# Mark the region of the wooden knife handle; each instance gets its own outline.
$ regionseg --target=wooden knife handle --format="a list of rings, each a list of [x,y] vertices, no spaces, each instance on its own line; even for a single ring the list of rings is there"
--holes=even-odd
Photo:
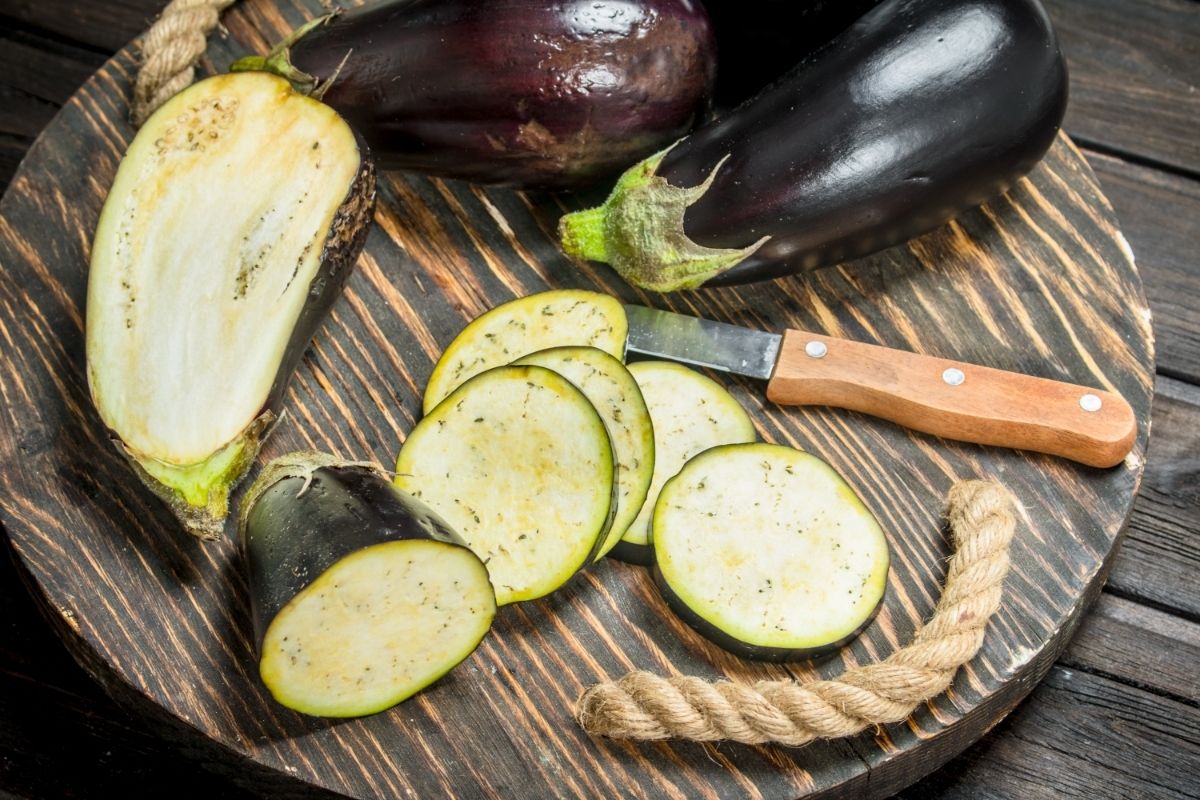
[[[1132,448],[1138,428],[1132,407],[1120,396],[1111,392],[862,343],[791,330],[784,334],[776,367],[766,391],[770,401],[786,405],[826,405],[859,411],[898,423],[908,428],[955,440],[1023,449],[1065,457],[1095,467],[1110,467],[1120,463]]]

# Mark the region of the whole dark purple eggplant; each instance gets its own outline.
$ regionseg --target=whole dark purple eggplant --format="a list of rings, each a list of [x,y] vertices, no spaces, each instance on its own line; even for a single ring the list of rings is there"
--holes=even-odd
[[[1004,191],[1038,162],[1055,139],[1067,104],[1067,71],[1050,21],[1037,0],[887,0],[765,91],[729,114],[625,172],[604,206],[564,216],[560,228],[564,249],[578,257],[610,263],[629,283],[661,291],[766,280],[876,252],[927,231]]]
[[[626,167],[685,134],[706,108],[715,74],[715,44],[707,15],[697,0],[391,0],[332,15],[299,30],[268,56],[241,59],[233,69],[269,69],[311,92],[345,116],[365,136],[380,167],[517,186],[562,187],[577,185]]]
[[[745,0],[705,0],[705,6],[711,19],[717,42],[718,71],[714,91],[714,101],[719,108],[731,108],[745,101],[838,35],[882,0],[756,0],[750,14]]]

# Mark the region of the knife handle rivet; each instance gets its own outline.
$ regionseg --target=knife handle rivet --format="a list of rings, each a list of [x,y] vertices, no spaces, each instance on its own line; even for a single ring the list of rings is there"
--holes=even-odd
[[[961,369],[951,367],[946,369],[942,374],[942,378],[945,383],[951,386],[958,386],[964,383],[965,379],[965,375]]]
[[[1094,412],[1100,410],[1102,406],[1102,401],[1100,397],[1091,393],[1087,393],[1080,397],[1079,403],[1082,409],[1087,412]]]
[[[827,354],[828,350],[827,345],[823,342],[813,340],[805,344],[805,352],[809,357],[816,358],[822,358]]]

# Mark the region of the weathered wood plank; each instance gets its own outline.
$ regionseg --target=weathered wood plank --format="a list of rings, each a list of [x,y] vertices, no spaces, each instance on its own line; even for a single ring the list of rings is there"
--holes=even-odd
[[[1193,0],[1048,0],[1046,4],[1061,36],[1071,75],[1071,98],[1066,121],[1067,130],[1082,141],[1147,158],[1200,175],[1200,142],[1195,121],[1200,118],[1200,11]]]
[[[18,164],[38,133],[48,124],[60,107],[87,77],[104,62],[106,56],[18,29],[0,28],[0,192],[7,185]]]
[[[1173,609],[1194,619],[1200,619],[1200,540],[1197,532],[1200,528],[1200,387],[1160,377],[1157,382],[1152,421],[1153,436],[1141,488],[1120,554],[1109,580],[1109,586],[1116,591]]]
[[[1059,661],[1060,665],[1102,675],[1128,684],[1194,704],[1200,700],[1200,624],[1105,592],[1087,616]]]
[[[211,774],[159,736],[147,731],[142,722],[121,709],[74,662],[39,614],[12,561],[6,554],[0,556],[0,721],[0,793],[29,798],[115,796],[250,797],[227,781]]]
[[[0,8],[0,19],[5,17],[107,53],[115,52],[144,31],[166,4],[166,0],[108,0],[104,2],[76,2],[72,0],[6,0]]]
[[[898,795],[904,800],[922,800],[933,796],[945,800],[1045,800],[1113,798],[1195,798],[1200,767],[1200,709],[1101,677],[1057,666],[1027,701],[972,749],[934,775]]]
[[[1197,222],[1200,218],[1200,182],[1141,166],[1089,151],[1088,158],[1116,212],[1136,257],[1154,317],[1158,372],[1193,383],[1200,383],[1200,259],[1197,252]],[[1200,127],[1195,137],[1200,139]]]

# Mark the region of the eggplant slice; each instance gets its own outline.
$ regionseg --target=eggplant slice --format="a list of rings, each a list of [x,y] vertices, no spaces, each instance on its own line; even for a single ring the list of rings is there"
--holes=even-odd
[[[468,379],[490,368],[507,364],[530,353],[557,346],[589,346],[598,348],[619,359],[623,356],[628,326],[625,311],[619,301],[609,295],[583,290],[552,290],[512,300],[494,308],[476,318],[447,346],[429,378],[424,396],[423,411],[428,415],[438,403]]]
[[[396,468],[396,485],[433,507],[455,528],[488,566],[500,605],[542,597],[559,587],[596,556],[610,528],[614,503],[614,458],[604,422],[583,393],[562,376],[539,366],[502,366],[483,373],[464,383],[416,426],[401,449]]]
[[[719,445],[756,441],[756,431],[752,421],[738,401],[721,386],[700,373],[676,363],[661,361],[644,361],[631,364],[627,367],[638,383],[650,413],[653,427],[655,461],[652,480],[644,505],[612,550],[613,557],[632,563],[647,565],[653,562],[654,552],[650,542],[650,525],[656,501],[663,486],[696,454]]]
[[[654,576],[669,603],[686,622],[715,643],[744,657],[781,661],[813,657],[831,651],[858,635],[873,619],[884,597],[889,566],[888,541],[873,515],[838,474],[820,458],[780,445],[758,443],[715,447],[694,458],[661,490],[653,517]]]
[[[289,376],[338,293],[365,240],[374,202],[374,168],[354,132],[331,108],[293,91],[284,79],[261,73],[209,77],[176,95],[145,123],[124,155],[101,215],[93,246],[87,305],[87,355],[89,386],[99,414],[146,484],[167,502],[193,533],[209,539],[220,536],[231,490],[252,463]]]
[[[596,560],[604,556],[620,541],[622,532],[632,523],[645,501],[654,470],[654,437],[650,414],[636,381],[625,365],[611,355],[592,347],[558,347],[537,352],[514,362],[546,367],[560,374],[581,390],[600,414],[606,426],[617,462],[616,485],[616,508],[610,532],[596,556]]]
[[[381,470],[369,465],[343,463],[320,453],[293,453],[271,462],[251,488],[242,509],[241,538],[250,589],[261,678],[278,702],[302,713],[331,717],[363,716],[389,708],[431,684],[472,653],[489,629],[497,607],[486,567],[444,521],[417,500],[395,488]]]

